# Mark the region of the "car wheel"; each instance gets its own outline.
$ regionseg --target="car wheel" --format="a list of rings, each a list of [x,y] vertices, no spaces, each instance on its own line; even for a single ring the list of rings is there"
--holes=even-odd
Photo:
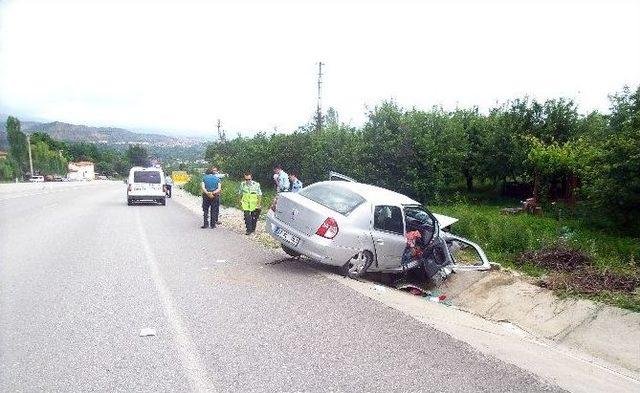
[[[159,200],[160,205],[165,206],[166,204],[166,200],[167,199],[163,198]]]
[[[349,260],[342,268],[344,275],[351,278],[359,278],[363,276],[371,265],[373,261],[373,254],[369,251],[361,251],[356,255]]]
[[[284,252],[290,256],[295,258],[301,256],[301,253],[298,252],[288,247],[283,244],[281,244],[281,247]]]
[[[128,206],[132,206],[133,205],[133,201],[130,199],[128,199],[127,202]]]

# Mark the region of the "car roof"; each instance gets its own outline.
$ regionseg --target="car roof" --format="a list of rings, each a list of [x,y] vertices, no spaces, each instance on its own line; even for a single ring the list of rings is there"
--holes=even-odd
[[[362,183],[342,181],[324,181],[315,184],[328,184],[355,192],[370,202],[376,205],[420,205],[422,204],[404,195],[384,188]]]
[[[146,167],[134,166],[136,167],[132,167],[130,171],[155,171],[162,172],[162,168],[152,167]]]

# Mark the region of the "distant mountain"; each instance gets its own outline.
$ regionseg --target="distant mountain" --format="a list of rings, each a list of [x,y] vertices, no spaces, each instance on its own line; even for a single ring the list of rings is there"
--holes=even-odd
[[[96,127],[72,124],[57,121],[48,123],[44,123],[29,121],[21,121],[21,130],[28,134],[36,132],[44,132],[50,135],[53,139],[71,142],[85,142],[110,145],[141,144],[157,146],[190,146],[204,143],[205,139],[196,137],[177,137],[158,134],[146,133],[137,133],[122,128],[106,127]],[[7,148],[6,133],[6,120],[0,123],[0,148]]]

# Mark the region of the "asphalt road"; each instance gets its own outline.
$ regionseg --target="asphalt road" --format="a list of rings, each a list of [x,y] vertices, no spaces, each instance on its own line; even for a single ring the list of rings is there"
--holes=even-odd
[[[48,189],[0,186],[0,391],[268,391],[410,391],[467,392],[558,391],[528,372],[476,351],[472,347],[364,296],[300,262],[282,261],[283,256],[222,228],[201,230],[199,217],[169,199],[167,206],[126,206],[124,184],[107,182],[75,186],[47,184]],[[156,336],[140,337],[140,329],[155,328]]]

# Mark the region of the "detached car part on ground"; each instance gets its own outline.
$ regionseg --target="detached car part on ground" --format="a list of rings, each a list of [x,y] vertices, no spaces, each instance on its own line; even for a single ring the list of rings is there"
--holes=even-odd
[[[341,267],[345,275],[358,278],[368,272],[402,273],[412,269],[421,269],[427,278],[439,283],[454,270],[488,270],[490,265],[482,249],[473,242],[446,232],[446,228],[458,220],[450,217],[433,214],[418,202],[404,195],[382,188],[357,182],[347,177],[332,172],[331,177],[342,179],[315,183],[302,189],[299,193],[282,193],[278,195],[266,217],[266,228],[272,237],[281,243],[283,250],[291,256],[303,255],[321,263]],[[402,256],[407,248],[407,232],[416,230],[422,234],[417,244],[421,251],[420,256],[403,260]],[[480,260],[465,264],[462,258],[458,262],[454,256],[458,250],[475,250]]]

